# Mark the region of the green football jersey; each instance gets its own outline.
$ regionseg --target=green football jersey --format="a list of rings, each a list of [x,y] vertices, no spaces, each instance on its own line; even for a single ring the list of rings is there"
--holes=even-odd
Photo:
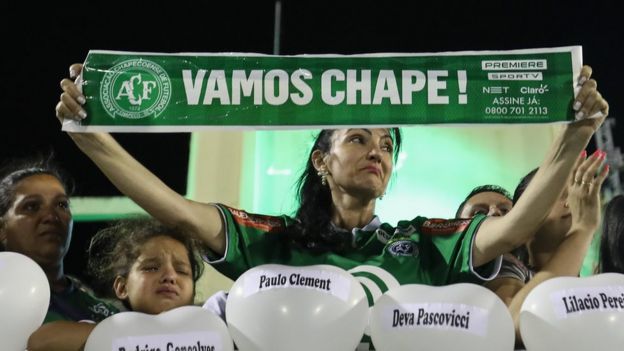
[[[120,311],[119,309],[106,301],[96,298],[88,288],[84,284],[74,277],[69,277],[70,284],[65,291],[58,293],[51,293],[49,308],[44,320],[44,323],[60,320],[78,321],[85,320],[98,322]]]
[[[352,230],[353,245],[351,250],[339,254],[332,252],[316,254],[294,247],[288,240],[284,240],[284,229],[294,220],[287,216],[270,216],[253,214],[219,204],[226,228],[227,246],[225,256],[215,260],[209,253],[208,261],[221,273],[234,280],[250,268],[268,263],[295,266],[323,264],[333,265],[348,271],[362,282],[371,304],[377,296],[373,296],[372,290],[384,292],[395,286],[407,284],[422,284],[439,286],[462,282],[480,283],[493,278],[497,274],[501,264],[501,257],[475,270],[472,266],[471,261],[473,242],[478,227],[486,217],[482,215],[471,219],[455,219],[449,220],[418,217],[408,221],[401,221],[395,226],[383,223],[376,217],[366,227]],[[372,281],[377,287],[366,286]]]
[[[339,254],[331,252],[314,254],[293,246],[284,236],[284,229],[295,220],[288,216],[271,216],[252,214],[220,204],[216,204],[221,212],[225,227],[227,244],[224,257],[216,257],[208,251],[205,258],[216,269],[234,281],[247,270],[262,264],[280,264],[292,266],[302,266],[322,264],[334,265],[350,272],[362,285],[371,307],[376,299],[391,288],[406,284],[422,284],[439,286],[463,282],[480,283],[495,278],[501,266],[502,256],[476,269],[471,264],[473,241],[478,228],[486,216],[480,215],[470,219],[429,219],[421,216],[408,221],[401,221],[395,226],[381,222],[377,216],[366,227],[352,230],[352,250]],[[369,335],[364,335],[357,350],[375,350]]]

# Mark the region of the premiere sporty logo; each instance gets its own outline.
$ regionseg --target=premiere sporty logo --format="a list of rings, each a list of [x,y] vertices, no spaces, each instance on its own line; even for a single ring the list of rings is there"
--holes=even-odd
[[[167,106],[171,96],[171,81],[165,70],[157,64],[149,60],[143,59],[131,59],[119,63],[112,67],[105,73],[100,86],[100,94],[103,107],[112,118],[120,117],[130,119],[139,119],[147,117],[157,117]]]

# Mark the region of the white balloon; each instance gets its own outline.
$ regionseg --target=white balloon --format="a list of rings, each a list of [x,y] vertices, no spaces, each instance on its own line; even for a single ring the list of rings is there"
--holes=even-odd
[[[555,351],[559,350],[572,351],[598,350],[602,351],[619,350],[624,349],[624,275],[615,273],[606,273],[589,277],[580,278],[572,277],[561,277],[548,280],[535,287],[527,297],[522,305],[520,315],[520,330],[526,349],[532,351]]]
[[[48,309],[50,298],[50,289],[46,275],[37,263],[27,256],[13,252],[0,252],[0,340],[2,350],[13,351],[25,351],[29,336],[42,324]]]
[[[197,306],[182,306],[157,315],[153,315],[137,312],[122,312],[111,316],[100,322],[91,333],[85,345],[85,351],[114,351],[157,350],[186,350],[233,351],[233,343],[224,322],[212,312]]]
[[[359,282],[347,272],[335,266],[323,265],[296,267],[270,264],[252,268],[239,277],[231,288],[226,305],[226,317],[230,334],[240,351],[290,351],[335,350],[354,351],[361,340],[368,316],[368,302],[364,291]]]
[[[377,300],[371,311],[370,322],[371,337],[376,350],[385,351],[421,350],[434,351],[460,350],[465,351],[513,351],[515,336],[512,318],[505,304],[490,290],[475,284],[462,283],[440,287],[412,284],[390,289]]]

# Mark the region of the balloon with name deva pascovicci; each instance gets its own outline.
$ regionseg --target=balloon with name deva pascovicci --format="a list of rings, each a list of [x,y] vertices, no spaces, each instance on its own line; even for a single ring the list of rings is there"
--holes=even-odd
[[[624,350],[624,275],[616,273],[604,273],[597,275],[582,278],[572,277],[561,277],[550,279],[536,286],[526,298],[521,308],[520,317],[520,330],[525,347],[531,351],[555,351],[559,350],[572,351],[595,351]]]
[[[240,351],[270,351],[355,350],[361,339],[368,319],[368,302],[364,291],[359,282],[350,274],[344,270],[334,266],[320,265],[297,267],[270,264],[258,266],[247,271],[236,280],[230,291],[226,307],[226,317],[230,334]]]
[[[417,284],[405,285],[389,290],[378,299],[371,310],[370,327],[372,341],[377,351],[447,351],[451,350],[474,351],[513,351],[515,336],[512,318],[506,306],[492,291],[475,284],[461,283],[439,287],[435,287]]]
[[[0,349],[8,351],[22,351],[26,349],[28,338],[42,323],[46,315],[50,299],[50,290],[48,281],[44,272],[37,263],[27,256],[13,252],[0,252]]]

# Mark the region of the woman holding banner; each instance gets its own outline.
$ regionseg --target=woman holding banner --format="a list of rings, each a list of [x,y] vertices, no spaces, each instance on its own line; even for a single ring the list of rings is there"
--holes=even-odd
[[[382,292],[396,285],[414,283],[442,285],[460,282],[481,282],[495,277],[500,265],[499,257],[529,240],[560,196],[575,162],[608,112],[608,105],[596,89],[596,82],[590,78],[592,68],[585,66],[581,71],[579,82],[580,89],[575,101],[561,101],[574,107],[578,120],[565,125],[543,162],[537,175],[518,204],[504,217],[477,216],[472,219],[439,220],[421,217],[399,222],[396,227],[382,222],[375,214],[376,200],[384,194],[401,144],[401,134],[397,128],[358,128],[322,130],[314,144],[299,183],[300,206],[295,216],[268,216],[251,214],[219,204],[197,203],[177,194],[131,156],[108,133],[69,133],[76,144],[118,188],[153,216],[167,225],[178,228],[202,241],[205,246],[206,256],[222,273],[234,279],[251,267],[267,263],[294,265],[332,264],[351,271],[354,275],[374,275],[384,283],[379,285]],[[64,91],[56,108],[57,118],[81,120],[87,116],[82,106],[86,101],[78,86],[71,79],[62,79],[61,86]],[[75,78],[83,67],[78,64],[70,66],[70,77]],[[599,118],[588,118],[600,112]]]

